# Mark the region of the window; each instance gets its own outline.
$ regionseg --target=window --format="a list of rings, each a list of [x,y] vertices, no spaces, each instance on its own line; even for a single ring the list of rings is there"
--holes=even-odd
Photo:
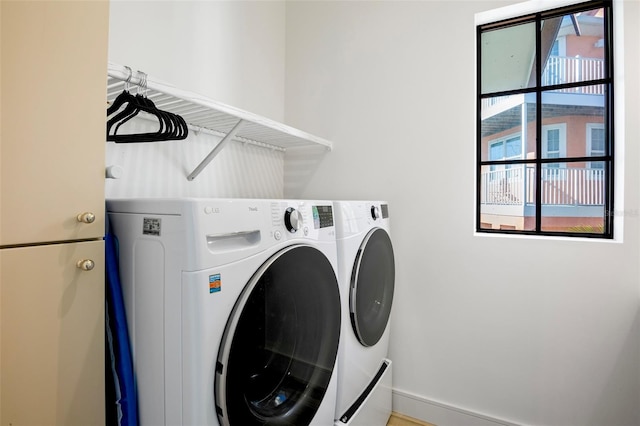
[[[601,124],[588,123],[587,126],[587,132],[586,155],[590,157],[605,155],[605,139],[604,126]],[[602,162],[590,162],[589,167],[593,169],[602,169],[604,165]]]
[[[554,125],[543,126],[542,133],[543,139],[542,143],[543,151],[543,158],[552,158],[556,159],[566,157],[566,124],[560,124]],[[548,167],[553,168],[566,167],[565,163],[550,163]]]
[[[586,2],[477,26],[477,166],[476,228],[477,232],[613,238],[613,173],[614,157],[613,124],[613,79],[612,0]]]
[[[516,159],[521,157],[521,144],[519,136],[515,136],[493,144],[492,147],[492,154],[495,160]]]
[[[520,159],[521,157],[521,143],[519,135],[518,135],[494,141],[490,143],[489,154],[490,160],[494,161]],[[491,165],[491,170],[503,169],[506,167],[502,166]]]

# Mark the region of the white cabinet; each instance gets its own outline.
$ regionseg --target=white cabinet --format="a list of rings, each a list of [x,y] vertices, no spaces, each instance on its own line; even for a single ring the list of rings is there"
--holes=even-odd
[[[1,55],[0,140],[0,425],[95,425],[105,423],[104,378],[104,192],[105,89],[109,5],[107,1],[77,2],[56,1],[1,1],[0,6]],[[82,270],[76,265],[81,260],[92,260],[94,269]]]

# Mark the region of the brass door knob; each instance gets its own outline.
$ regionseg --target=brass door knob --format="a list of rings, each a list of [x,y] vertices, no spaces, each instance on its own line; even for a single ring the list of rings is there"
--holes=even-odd
[[[94,222],[95,220],[95,216],[93,213],[89,212],[83,212],[85,213],[78,214],[77,217],[78,222],[86,223],[89,224]]]
[[[85,271],[90,271],[94,269],[95,265],[94,261],[90,259],[81,259],[83,260],[79,260],[76,264],[77,268],[82,270]]]

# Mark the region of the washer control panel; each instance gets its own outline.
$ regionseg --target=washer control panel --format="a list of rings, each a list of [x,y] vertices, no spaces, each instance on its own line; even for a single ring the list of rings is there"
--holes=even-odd
[[[322,234],[332,238],[335,234],[335,227],[333,211],[333,206],[331,202],[301,201],[279,201],[271,203],[271,219],[273,228],[272,235],[275,240],[280,240],[285,238],[285,236],[298,237],[306,237],[314,239],[323,238]]]
[[[298,210],[292,207],[288,207],[285,211],[284,215],[284,219],[285,227],[289,232],[294,233],[298,231],[303,225],[304,221],[302,213]]]

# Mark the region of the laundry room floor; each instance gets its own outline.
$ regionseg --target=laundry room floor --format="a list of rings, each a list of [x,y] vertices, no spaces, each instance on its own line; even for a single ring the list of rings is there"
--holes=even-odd
[[[393,412],[392,413],[387,423],[387,426],[436,426],[434,425],[399,413]]]

